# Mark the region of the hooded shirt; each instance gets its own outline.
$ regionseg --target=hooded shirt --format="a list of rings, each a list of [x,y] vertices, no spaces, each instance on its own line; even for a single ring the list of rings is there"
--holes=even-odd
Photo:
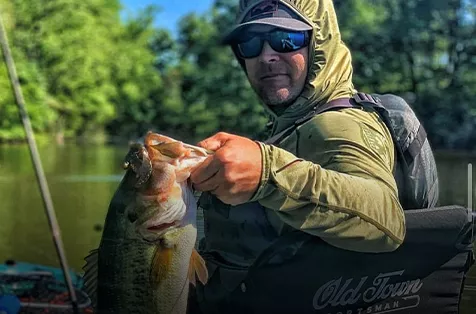
[[[259,187],[250,202],[258,202],[269,210],[268,217],[279,232],[283,232],[289,227],[298,229],[321,238],[332,245],[345,249],[364,252],[382,252],[396,250],[405,238],[405,223],[403,210],[398,199],[397,185],[393,175],[395,164],[393,143],[389,131],[374,109],[349,108],[321,113],[297,128],[279,143],[267,144],[259,141],[262,157],[263,170]],[[272,136],[293,125],[296,120],[308,114],[312,107],[324,104],[337,98],[350,97],[356,92],[352,82],[352,67],[350,51],[342,41],[332,0],[280,0],[291,8],[314,29],[310,44],[307,81],[301,94],[288,108],[278,115],[265,105],[273,120]],[[244,16],[259,0],[240,0],[239,16]]]
[[[234,207],[218,202],[213,196],[203,193],[201,205],[204,209],[205,231],[204,251],[217,253],[229,263],[242,266],[251,265],[259,253],[266,245],[266,241],[294,229],[319,237],[331,245],[347,250],[365,252],[384,252],[396,250],[405,238],[405,221],[402,207],[399,202],[397,186],[393,173],[395,165],[394,148],[390,132],[374,109],[349,108],[319,114],[296,128],[279,142],[270,143],[258,142],[262,157],[262,175],[257,191],[247,203]],[[321,105],[338,98],[351,97],[355,92],[352,82],[352,69],[350,52],[341,39],[332,0],[280,0],[291,8],[314,29],[310,45],[307,82],[300,96],[279,115],[264,105],[274,119],[271,137],[293,125],[295,121],[307,115],[313,107]],[[241,0],[239,16],[243,16],[261,1],[252,0]],[[263,211],[267,218],[255,221]],[[254,226],[261,223],[270,224],[273,230],[264,225]],[[266,239],[256,239],[259,234]]]
[[[305,87],[299,97],[282,113],[278,114],[265,104],[263,105],[273,120],[273,134],[277,133],[293,124],[298,119],[306,114],[317,104],[323,104],[333,99],[352,96],[356,91],[353,86],[352,79],[352,68],[350,51],[342,41],[337,20],[332,1],[307,0],[297,1],[285,1],[278,1],[287,4],[299,17],[313,28],[313,34],[309,47],[314,48],[309,50],[308,75]],[[241,0],[239,5],[238,22],[262,0]],[[238,58],[245,72],[244,61]]]

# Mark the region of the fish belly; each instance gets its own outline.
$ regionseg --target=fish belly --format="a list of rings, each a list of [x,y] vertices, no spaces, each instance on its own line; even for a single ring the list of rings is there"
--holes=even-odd
[[[175,241],[176,248],[173,254],[166,274],[162,280],[158,284],[158,289],[156,295],[156,301],[158,313],[185,314],[187,309],[187,304],[189,289],[189,276],[190,259],[195,243],[197,230],[194,225],[190,224],[178,229],[175,235]]]

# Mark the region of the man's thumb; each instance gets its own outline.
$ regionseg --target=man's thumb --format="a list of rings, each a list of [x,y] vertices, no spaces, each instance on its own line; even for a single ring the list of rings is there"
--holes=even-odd
[[[199,142],[197,146],[213,151],[215,151],[224,146],[226,142],[230,139],[231,135],[227,133],[224,132],[220,132],[216,134]]]

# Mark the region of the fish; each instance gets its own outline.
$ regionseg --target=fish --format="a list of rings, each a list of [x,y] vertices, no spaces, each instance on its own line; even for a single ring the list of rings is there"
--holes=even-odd
[[[103,314],[139,313],[144,314],[181,314],[187,311],[189,284],[196,285],[198,279],[204,286],[209,278],[205,262],[195,248],[197,233],[196,217],[197,209],[196,201],[189,178],[192,171],[206,159],[212,152],[203,148],[184,143],[167,136],[149,131],[144,138],[144,144],[138,143],[131,144],[123,165],[126,172],[111,200],[106,216],[99,247],[90,251],[86,257],[83,269],[84,289],[90,298],[94,313]]]

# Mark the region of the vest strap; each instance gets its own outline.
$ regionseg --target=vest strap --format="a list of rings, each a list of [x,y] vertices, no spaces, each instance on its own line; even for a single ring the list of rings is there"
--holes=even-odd
[[[415,138],[409,146],[409,147],[404,150],[404,155],[406,162],[410,165],[418,154],[419,154],[421,150],[423,145],[427,138],[427,134],[423,126],[423,125],[420,124],[417,134]]]
[[[331,101],[321,106],[316,106],[307,114],[303,117],[295,121],[293,125],[277,134],[263,142],[267,144],[272,144],[278,142],[290,134],[300,125],[306,122],[311,119],[316,115],[320,114],[326,111],[335,110],[346,108],[352,108],[357,106],[350,101],[351,98],[340,98]]]

